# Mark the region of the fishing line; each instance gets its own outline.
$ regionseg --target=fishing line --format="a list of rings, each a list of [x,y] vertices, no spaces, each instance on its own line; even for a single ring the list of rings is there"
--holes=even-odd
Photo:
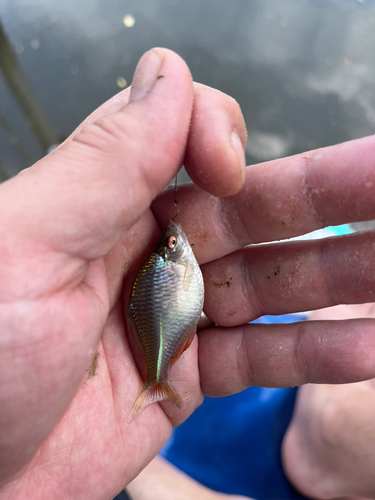
[[[177,173],[175,179],[174,196],[174,204],[177,210],[177,211],[176,215],[172,218],[174,221],[179,214],[179,208],[177,200],[177,181],[178,175]]]

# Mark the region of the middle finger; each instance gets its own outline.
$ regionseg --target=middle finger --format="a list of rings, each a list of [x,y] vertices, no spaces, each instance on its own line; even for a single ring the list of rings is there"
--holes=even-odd
[[[351,304],[368,302],[374,300],[375,286],[375,275],[373,271],[375,264],[375,232],[371,231],[320,240],[303,241],[264,245],[247,248],[206,264],[202,267],[205,283],[205,312],[214,323],[223,326],[233,326],[246,323],[264,314],[272,314],[276,315],[322,308],[338,304]]]
[[[249,244],[286,239],[310,232],[328,226],[375,219],[375,138],[371,136],[365,138],[286,158],[247,167],[244,187],[237,195],[222,199],[210,195],[191,184],[179,188],[177,196],[180,209],[179,221],[183,226],[190,242],[194,244],[194,253],[201,264],[214,260],[244,247]],[[173,191],[168,191],[155,200],[152,209],[161,227],[167,227],[170,217],[174,215]]]

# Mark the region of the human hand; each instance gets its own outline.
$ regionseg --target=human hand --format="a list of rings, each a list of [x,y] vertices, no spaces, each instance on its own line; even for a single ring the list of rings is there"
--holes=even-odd
[[[107,499],[113,497],[152,459],[169,437],[172,427],[185,419],[202,400],[197,365],[197,341],[174,369],[176,375],[184,373],[183,410],[155,405],[129,425],[130,411],[142,383],[126,339],[122,303],[122,293],[126,302],[136,272],[157,241],[161,232],[148,205],[172,179],[184,160],[187,169],[198,184],[218,195],[234,193],[242,186],[244,175],[243,147],[234,130],[244,139],[246,132],[241,112],[234,100],[215,90],[193,84],[187,67],[177,55],[162,48],[145,55],[136,73],[128,105],[129,91],[122,92],[94,112],[62,146],[32,167],[0,187],[0,229],[2,235],[0,249],[0,466],[1,498]]]
[[[344,385],[308,384],[299,389],[292,420],[283,440],[282,455],[284,470],[295,487],[308,497],[321,499],[332,498],[375,498],[375,480],[373,472],[375,465],[375,432],[373,423],[375,416],[375,379]],[[312,320],[345,320],[353,318],[375,318],[375,303],[348,306],[344,305],[315,311],[312,316]]]
[[[164,459],[158,456],[128,485],[127,490],[133,500],[237,500],[252,500],[248,497],[234,495],[230,495],[218,492],[204,486],[196,481]]]
[[[375,218],[375,136],[365,138],[287,158],[247,167],[244,187],[237,195],[223,199],[214,198],[191,185],[179,189],[180,221],[192,243],[205,280],[205,312],[217,326],[199,332],[199,362],[201,386],[205,395],[222,396],[238,392],[251,385],[270,387],[296,386],[307,383],[346,383],[369,379],[375,377],[375,321],[371,318],[361,318],[344,321],[313,321],[282,325],[246,324],[264,314],[281,314],[318,309],[338,304],[363,303],[371,301],[375,293],[375,235],[373,231],[320,240],[283,242],[245,248],[246,245],[294,237],[327,226]],[[162,227],[167,221],[166,207],[171,204],[172,193],[166,192],[153,203],[153,211]]]

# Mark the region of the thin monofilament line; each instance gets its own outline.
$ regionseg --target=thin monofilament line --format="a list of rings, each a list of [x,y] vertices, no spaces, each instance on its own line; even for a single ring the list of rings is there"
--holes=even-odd
[[[177,210],[177,212],[175,216],[171,218],[175,221],[176,218],[179,214],[179,208],[177,200],[177,180],[178,174],[176,174],[175,180],[174,197],[174,204]]]

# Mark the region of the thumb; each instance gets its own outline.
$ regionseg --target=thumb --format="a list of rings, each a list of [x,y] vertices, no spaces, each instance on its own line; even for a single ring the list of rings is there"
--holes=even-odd
[[[191,76],[185,62],[171,50],[157,48],[145,53],[137,66],[128,104],[118,111],[84,127],[71,141],[67,142],[22,174],[0,186],[0,204],[8,209],[1,214],[0,227],[4,233],[12,234],[12,248],[17,242],[17,254],[25,255],[25,249],[19,241],[32,240],[37,247],[44,246],[82,258],[92,260],[103,256],[138,219],[156,196],[174,176],[181,165],[187,139],[193,100],[193,89]]]

